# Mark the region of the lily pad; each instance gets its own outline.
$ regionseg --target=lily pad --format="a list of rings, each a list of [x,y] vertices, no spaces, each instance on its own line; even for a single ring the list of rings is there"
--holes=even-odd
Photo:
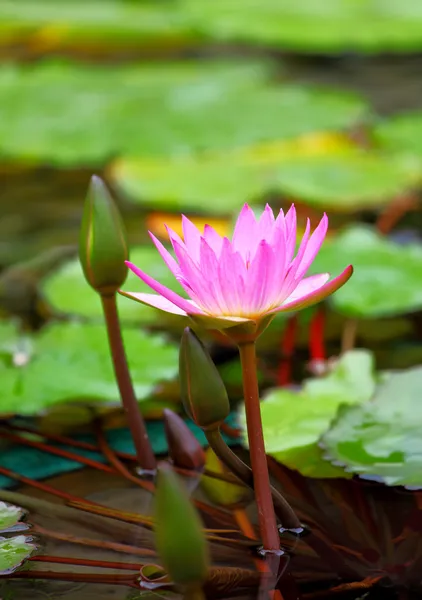
[[[417,367],[405,371],[392,374],[385,383],[378,388],[372,401],[358,406],[342,407],[334,423],[328,432],[323,436],[322,441],[328,459],[334,464],[341,465],[350,473],[358,474],[364,478],[380,480],[389,485],[401,485],[414,488],[422,488],[422,440],[420,434],[420,424],[422,420],[422,409],[420,399],[420,392],[422,385],[422,367]]]
[[[356,151],[310,157],[299,157],[279,164],[276,175],[276,185],[282,192],[321,209],[353,212],[355,210],[373,208],[390,202],[394,197],[421,180],[420,169],[412,162],[395,161],[374,153]]]
[[[48,303],[56,311],[85,317],[92,319],[104,319],[99,295],[89,286],[84,277],[79,261],[75,260],[67,263],[45,280],[42,290]],[[166,286],[182,294],[183,291],[153,245],[134,249],[130,255],[131,261]],[[146,324],[161,322],[165,323],[172,320],[185,321],[180,317],[174,317],[163,312],[140,304],[120,295],[118,299],[119,313],[122,321]],[[122,289],[139,292],[151,292],[150,288],[130,272]]]
[[[122,191],[132,199],[147,206],[221,214],[226,214],[239,209],[245,201],[253,203],[262,201],[264,195],[270,192],[277,192],[294,198],[321,209],[349,212],[381,206],[421,180],[420,170],[414,162],[388,159],[378,154],[359,151],[339,142],[332,148],[324,149],[325,140],[321,140],[321,149],[317,151],[312,143],[307,148],[305,136],[294,141],[270,143],[263,147],[246,147],[239,151],[203,155],[177,160],[148,160],[144,158],[120,159],[112,164],[109,171],[110,177]]]
[[[4,538],[0,537],[0,575],[7,575],[12,573],[19,568],[22,564],[31,554],[34,550],[35,546],[28,542],[32,539],[22,535],[10,538]]]
[[[12,528],[17,525],[23,516],[25,512],[21,507],[15,506],[11,504],[0,501],[0,533],[7,532],[14,529]]]
[[[186,13],[190,14],[194,25],[200,32],[217,39],[270,45],[297,51],[330,52],[358,51],[375,52],[390,50],[409,51],[419,49],[422,41],[422,12],[419,0],[407,0],[397,3],[386,0],[355,2],[355,0],[327,0],[322,3],[317,0],[303,0],[294,4],[289,0],[262,0],[258,3],[254,0],[233,0],[229,3],[225,0],[215,0],[211,2],[204,0],[184,0],[182,5]]]
[[[52,324],[43,329],[32,341],[32,348],[26,360],[19,366],[0,360],[0,373],[2,384],[0,407],[2,414],[11,412],[28,415],[36,414],[50,406],[61,403],[78,401],[90,404],[107,403],[118,403],[120,398],[113,371],[105,327],[101,324],[91,324],[71,322],[63,324]],[[123,329],[123,336],[136,395],[139,401],[150,397],[159,382],[174,378],[177,374],[178,348],[161,337],[149,335],[138,329]]]
[[[422,111],[416,111],[396,115],[380,123],[374,130],[374,138],[381,148],[395,154],[400,154],[412,156],[418,159],[422,159]]]
[[[0,152],[6,157],[55,165],[102,164],[106,158],[122,154],[158,156],[173,154],[188,154],[196,149],[225,145],[232,146],[251,138],[255,139],[269,134],[280,114],[273,101],[273,115],[265,115],[259,102],[266,90],[264,83],[270,75],[269,63],[218,61],[158,63],[105,66],[76,65],[62,61],[47,61],[32,65],[3,65],[0,69]],[[313,98],[317,105],[310,119],[312,128],[330,122],[335,126],[342,126],[355,121],[363,104],[354,100],[320,100]],[[238,103],[243,98],[251,98],[247,115],[239,113]],[[303,115],[305,129],[309,128],[307,112],[313,103],[305,99]],[[255,123],[249,124],[253,111]]]
[[[0,7],[0,29],[2,42],[21,40],[31,36],[31,42],[37,41],[56,48],[67,43],[90,44],[101,42],[111,44],[127,45],[131,43],[140,48],[148,42],[182,41],[190,34],[185,20],[176,2],[126,2],[119,0],[108,0],[104,3],[99,0],[75,0],[70,3],[59,4],[52,0],[43,0],[35,2],[27,0],[17,3],[12,0],[2,0]]]
[[[377,379],[374,373],[372,354],[364,350],[354,350],[345,354],[338,362],[331,373],[323,378],[310,379],[305,382],[302,390],[297,392],[284,388],[278,388],[270,391],[261,404],[261,410],[266,448],[267,452],[277,460],[290,468],[298,470],[305,476],[318,477],[345,477],[344,471],[323,460],[318,442],[322,434],[327,431],[340,406],[365,403],[374,392]]]
[[[399,315],[422,309],[422,247],[418,244],[399,245],[378,234],[373,230],[360,226],[355,226],[345,231],[331,240],[325,242],[311,268],[315,273],[322,272],[338,273],[348,264],[354,265],[354,273],[350,281],[333,295],[330,300],[334,308],[346,316],[354,318],[375,318]]]

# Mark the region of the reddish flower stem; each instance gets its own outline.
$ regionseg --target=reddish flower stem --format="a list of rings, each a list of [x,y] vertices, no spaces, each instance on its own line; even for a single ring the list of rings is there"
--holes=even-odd
[[[325,361],[326,355],[324,340],[324,332],[326,316],[324,307],[320,307],[313,316],[310,326],[309,344],[309,348],[311,361]]]
[[[109,342],[115,374],[118,385],[123,406],[127,416],[128,424],[133,440],[139,465],[144,471],[155,472],[156,466],[156,461],[148,436],[144,420],[140,411],[133,387],[131,376],[129,370],[123,341],[120,327],[117,307],[116,294],[109,296],[101,296],[102,304],[106,323]]]
[[[79,502],[92,505],[95,504],[91,501],[83,499],[63,491],[54,488],[44,483],[37,481],[16,473],[10,470],[0,466],[0,474],[19,482],[60,498],[70,503],[72,502],[79,503]]]
[[[239,344],[239,350],[241,362],[245,405],[250,455],[253,474],[255,495],[258,511],[258,517],[264,549],[268,551],[278,551],[280,547],[280,541],[272,498],[269,475],[266,458],[261,416],[256,364],[256,349],[254,340]]]
[[[73,453],[64,449],[53,446],[40,442],[32,440],[4,431],[0,431],[0,438],[8,439],[10,441],[38,449],[38,450],[68,459],[105,472],[115,474],[115,470],[111,468],[111,467],[100,462],[78,454]]]
[[[48,530],[38,525],[32,526],[32,532],[48,538],[63,541],[72,544],[110,550],[119,553],[143,556],[156,556],[156,552],[150,549],[133,546],[117,542],[112,542],[105,540],[99,540],[87,538],[83,538],[69,534],[62,533]]]
[[[30,557],[30,562],[42,562],[54,564],[63,564],[87,567],[101,568],[121,570],[126,570],[138,573],[143,565],[139,564],[122,562],[117,562],[97,560],[82,558],[40,555]]]
[[[38,580],[52,580],[65,581],[91,584],[93,583],[109,585],[122,585],[137,588],[139,588],[138,582],[139,574],[89,574],[72,572],[44,571],[34,570],[36,571],[25,570],[27,571],[17,571],[8,577],[12,579],[20,578]]]

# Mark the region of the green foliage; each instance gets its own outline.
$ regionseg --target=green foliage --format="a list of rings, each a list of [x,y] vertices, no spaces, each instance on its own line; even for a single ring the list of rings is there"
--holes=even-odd
[[[326,0],[322,3],[317,0],[303,0],[294,4],[289,0],[231,0],[229,5],[226,0],[183,0],[182,6],[186,14],[190,15],[195,28],[214,39],[238,41],[274,46],[299,51],[336,52],[357,50],[371,52],[386,50],[405,50],[419,49],[422,42],[422,12],[419,0],[404,0],[399,3],[386,0],[366,0],[362,1],[350,0]]]
[[[381,236],[371,229],[360,226],[354,226],[332,239],[325,242],[311,268],[312,272],[329,272],[335,276],[348,264],[354,265],[354,273],[350,281],[333,295],[330,300],[335,309],[349,317],[368,318],[393,316],[422,309],[422,247],[418,244],[399,245]]]
[[[365,403],[375,391],[376,379],[373,369],[373,361],[369,352],[362,350],[355,350],[349,352],[342,357],[329,375],[323,378],[310,379],[305,381],[302,391],[296,392],[282,388],[271,390],[261,404],[261,409],[265,441],[267,452],[280,462],[293,469],[299,470],[303,475],[317,477],[344,477],[344,471],[334,467],[328,462],[324,461],[318,443],[322,434],[326,432],[339,407],[343,405],[351,405]]]
[[[400,154],[412,156],[419,159],[418,163],[420,167],[420,159],[422,159],[422,114],[421,110],[397,115],[383,121],[374,129],[374,137],[376,142],[380,145],[382,149],[387,150],[394,154]]]
[[[392,374],[383,385],[379,387],[373,399],[369,402],[356,406],[343,406],[330,430],[322,438],[328,459],[337,465],[341,464],[350,473],[356,473],[366,478],[384,481],[389,485],[401,485],[422,488],[422,439],[420,433],[420,424],[422,420],[422,406],[420,400],[422,385],[422,367],[418,367]]]
[[[56,404],[73,401],[84,402],[89,404],[108,403],[118,404],[120,399],[113,371],[105,327],[101,324],[92,324],[71,322],[62,324],[50,324],[30,340],[30,345],[19,351],[19,342],[15,340],[14,348],[10,343],[8,355],[4,355],[0,361],[0,375],[2,383],[2,393],[0,403],[0,412],[31,415]],[[137,329],[125,328],[123,334],[136,395],[139,400],[147,399],[152,393],[159,382],[173,378],[177,373],[177,348],[161,337],[148,335]]]
[[[296,198],[321,209],[343,211],[349,211],[382,205],[388,202],[405,188],[420,180],[420,173],[413,163],[388,160],[377,154],[357,151],[353,148],[323,152],[316,155],[307,152],[305,139],[303,148],[294,148],[292,143],[280,143],[277,148],[256,148],[252,146],[240,151],[204,155],[176,160],[149,161],[141,158],[120,160],[111,165],[110,175],[126,195],[146,206],[220,214],[228,214],[240,208],[244,202],[260,202],[266,193],[276,192]],[[291,125],[287,118],[285,124]],[[293,118],[293,123],[299,122]]]
[[[54,0],[23,0],[17,3],[12,0],[2,0],[0,7],[0,31],[4,40],[21,39],[27,35],[35,35],[37,39],[57,45],[68,42],[78,44],[95,41],[107,44],[126,45],[130,43],[140,46],[159,40],[183,41],[188,32],[181,13],[174,1],[154,2],[127,2],[120,0],[74,0],[68,3],[58,3]]]
[[[79,261],[75,260],[67,263],[45,280],[42,289],[48,303],[57,311],[93,319],[102,319],[102,311],[100,299],[87,283],[83,275]],[[182,294],[180,286],[161,258],[154,246],[151,244],[142,248],[137,248],[130,252],[130,260],[153,277],[168,287]],[[118,296],[119,315],[123,321],[147,324],[160,322],[168,319],[182,322],[182,318],[169,316],[165,313],[146,306],[124,297]],[[138,277],[130,273],[123,289],[128,291],[139,292],[151,292],[150,288],[143,283]]]
[[[0,576],[9,574],[13,572],[30,556],[35,547],[26,540],[31,539],[22,535],[17,537],[7,538],[0,537]]]
[[[18,524],[25,512],[19,507],[0,501],[0,533],[8,531]]]
[[[19,530],[20,523],[25,511],[19,507],[2,501],[0,501],[0,533],[12,534],[9,538],[0,536],[0,576],[9,574],[15,571],[28,558],[35,548],[31,543],[31,538],[21,535],[13,536],[13,533]]]
[[[267,84],[271,70],[266,63],[237,62],[221,61],[158,63],[118,66],[78,65],[62,62],[46,62],[30,66],[5,65],[0,68],[0,86],[2,113],[0,124],[0,151],[6,157],[61,165],[102,164],[105,159],[118,155],[155,157],[188,155],[194,152],[238,147],[258,141],[289,137],[309,132],[348,127],[359,121],[366,112],[366,105],[357,97],[336,92],[311,90],[295,86]]]

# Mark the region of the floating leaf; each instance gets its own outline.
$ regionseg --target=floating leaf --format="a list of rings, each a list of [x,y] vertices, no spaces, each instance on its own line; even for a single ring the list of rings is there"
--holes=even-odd
[[[372,401],[358,406],[343,406],[330,430],[323,436],[322,441],[328,458],[335,464],[341,464],[351,473],[356,473],[368,479],[382,480],[389,485],[401,485],[422,488],[422,441],[420,433],[420,424],[422,420],[422,406],[420,400],[420,391],[422,387],[422,367],[418,367],[393,374],[379,387]]]
[[[2,533],[10,530],[19,523],[25,512],[24,510],[17,506],[0,501],[0,533]]]
[[[373,153],[358,151],[292,159],[278,165],[276,176],[276,185],[284,193],[322,209],[344,211],[373,208],[387,203],[410,186],[420,180],[420,170],[411,162],[394,161]]]
[[[21,368],[0,361],[0,374],[2,382],[2,393],[0,403],[0,412],[13,412],[21,414],[36,414],[43,409],[55,404],[72,401],[84,401],[91,404],[105,402],[118,403],[120,398],[114,376],[105,327],[101,324],[65,323],[67,324],[52,324],[41,331],[33,340],[33,347],[29,361]],[[137,329],[124,329],[123,335],[136,395],[139,400],[147,399],[160,381],[173,378],[177,373],[177,347],[160,337],[148,335]]]
[[[349,282],[332,296],[331,301],[336,309],[347,316],[355,318],[362,318],[394,316],[422,309],[422,247],[418,244],[399,245],[385,238],[368,228],[355,226],[345,231],[332,240],[327,240],[322,247],[311,268],[316,272],[329,272],[333,274],[339,274],[346,264],[352,264],[355,272]]]
[[[129,197],[146,205],[177,210],[187,209],[192,211],[225,214],[238,210],[246,202],[260,202],[266,193],[275,192],[296,198],[315,207],[345,212],[379,206],[387,202],[420,179],[420,171],[411,163],[393,162],[373,153],[362,152],[352,148],[345,142],[327,150],[323,144],[319,150],[306,146],[306,136],[296,141],[267,145],[267,151],[261,146],[251,146],[234,152],[200,156],[178,160],[120,159],[110,166],[110,176]]]
[[[154,63],[136,65],[94,66],[51,61],[33,65],[5,65],[0,68],[1,115],[0,128],[0,151],[4,156],[53,164],[103,164],[106,158],[120,154],[135,155],[157,155],[184,154],[206,147],[232,146],[249,139],[271,134],[270,116],[259,117],[262,108],[257,101],[255,91],[265,93],[262,87],[269,74],[268,64],[222,61]],[[330,122],[337,126],[345,125],[361,114],[361,103],[354,100],[327,101],[321,100],[314,110],[322,123]],[[238,105],[239,98],[252,97],[250,111],[258,111],[257,124],[252,128],[247,126],[250,115],[239,116]],[[308,129],[306,112],[312,104],[309,99],[304,105],[305,129]],[[237,113],[237,118],[226,132],[224,125],[228,126]],[[315,117],[310,121],[315,128]]]
[[[178,39],[181,41],[189,33],[184,23],[182,12],[178,11],[176,3],[167,2],[163,4],[153,2],[129,3],[118,0],[107,0],[106,4],[98,0],[75,0],[65,5],[45,0],[34,3],[29,0],[24,0],[17,4],[12,0],[2,0],[0,7],[0,19],[3,42],[23,39],[30,35],[33,44],[37,42],[54,47],[71,42],[79,44],[86,42],[92,45],[94,41],[99,42],[116,43],[120,46],[133,42],[139,47],[152,40],[157,43],[160,38]]]
[[[416,111],[396,115],[382,122],[375,128],[374,133],[375,141],[384,149],[396,154],[401,154],[413,156],[422,159],[422,111]]]
[[[0,576],[12,573],[21,566],[21,565],[32,553],[35,547],[28,542],[32,539],[25,536],[18,536],[10,538],[4,538],[0,537]]]
[[[306,381],[301,392],[296,392],[284,388],[272,389],[261,404],[261,409],[266,449],[269,454],[290,468],[299,470],[303,475],[317,477],[344,477],[344,472],[322,459],[318,441],[322,434],[326,431],[341,405],[359,404],[368,400],[374,392],[376,380],[373,371],[373,361],[370,353],[363,350],[355,350],[347,353],[340,359],[330,374],[323,378],[310,379]]]
[[[92,318],[102,318],[103,313],[100,299],[97,293],[92,290],[84,278],[79,261],[75,260],[67,263],[44,282],[43,291],[47,301],[56,311]],[[152,246],[134,249],[130,254],[130,259],[142,269],[146,270],[150,275],[175,291],[182,293],[180,286],[163,261],[156,249]],[[147,324],[159,321],[166,321],[167,317],[165,313],[140,304],[119,295],[118,300],[120,318],[125,321],[134,321]],[[150,288],[144,284],[139,278],[130,274],[122,289],[139,292],[151,292]],[[185,322],[177,316],[176,321]]]
[[[218,39],[262,44],[295,50],[321,52],[349,52],[355,50],[378,52],[382,50],[403,50],[419,49],[422,41],[422,12],[419,0],[404,0],[398,3],[387,0],[356,2],[356,0],[327,0],[323,3],[313,0],[303,0],[294,4],[289,0],[233,0],[228,4],[226,0],[215,0],[211,2],[204,0],[183,0],[182,7],[191,18],[196,29],[214,39]]]

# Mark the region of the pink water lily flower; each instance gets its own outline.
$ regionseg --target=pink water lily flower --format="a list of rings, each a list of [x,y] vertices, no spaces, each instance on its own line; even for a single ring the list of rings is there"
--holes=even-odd
[[[350,278],[354,268],[350,265],[339,275],[330,281],[328,272],[305,277],[306,273],[318,252],[327,233],[328,220],[325,214],[311,236],[309,218],[303,236],[295,256],[297,222],[295,209],[293,205],[285,215],[281,209],[276,219],[268,204],[258,220],[250,207],[246,203],[238,216],[232,239],[220,236],[211,226],[205,225],[203,234],[183,215],[182,220],[184,242],[172,229],[167,228],[168,233],[177,261],[151,232],[150,235],[161,257],[187,294],[187,299],[167,288],[130,262],[126,263],[131,270],[156,293],[119,292],[135,300],[170,313],[188,316],[213,329],[223,329],[247,322],[258,322],[279,312],[296,310],[315,304],[334,292]]]

